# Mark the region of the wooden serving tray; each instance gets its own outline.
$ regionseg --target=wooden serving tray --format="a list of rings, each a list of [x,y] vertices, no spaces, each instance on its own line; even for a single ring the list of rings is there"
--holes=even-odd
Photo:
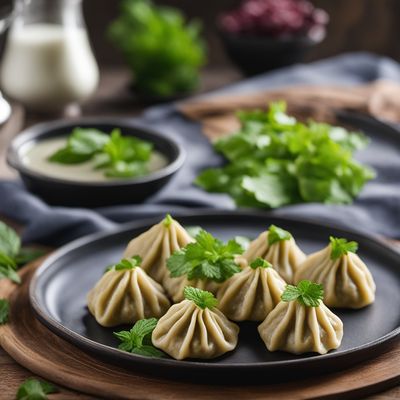
[[[275,384],[271,383],[259,385],[229,386],[209,385],[175,381],[146,376],[108,364],[89,355],[52,333],[36,319],[29,302],[29,282],[34,272],[43,259],[27,265],[21,273],[22,283],[19,287],[6,280],[0,280],[0,298],[9,298],[11,307],[10,322],[0,327],[0,344],[11,357],[24,367],[47,380],[62,386],[99,397],[107,397],[115,399],[162,399],[167,398],[172,400],[203,399],[230,399],[234,397],[242,399],[271,399],[350,398],[363,396],[386,389],[400,382],[400,345],[397,341],[390,351],[374,359],[341,372],[302,380]]]

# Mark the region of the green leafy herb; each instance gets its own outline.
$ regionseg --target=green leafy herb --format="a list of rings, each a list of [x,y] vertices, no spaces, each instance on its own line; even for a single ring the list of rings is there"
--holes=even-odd
[[[198,71],[205,61],[205,54],[204,45],[200,37],[200,25],[198,21],[187,23],[179,10],[168,7],[155,5],[149,0],[123,0],[121,4],[120,15],[111,25],[109,31],[110,37],[116,46],[121,50],[135,77],[135,87],[143,93],[159,96],[170,96],[176,94],[189,92],[197,86],[199,75]]]
[[[291,285],[287,285],[281,297],[282,301],[288,302],[296,300],[301,304],[308,307],[318,307],[324,295],[323,285],[311,282],[307,280],[302,280],[295,286]]]
[[[240,271],[240,267],[235,263],[234,259],[235,255],[241,254],[244,250],[236,241],[232,240],[225,244],[204,230],[201,230],[195,237],[196,241],[173,253],[171,257],[167,260],[167,266],[170,271],[172,277],[177,277],[186,275],[189,280],[198,279],[209,279],[218,282],[222,282],[230,277],[235,273]]]
[[[271,245],[278,242],[286,240],[290,240],[293,236],[287,231],[274,225],[271,225],[268,230],[268,241],[269,245]]]
[[[207,191],[230,194],[239,206],[269,208],[276,208],[284,205],[304,202],[349,203],[358,195],[366,182],[375,176],[373,170],[357,162],[353,157],[354,152],[365,147],[368,141],[364,135],[326,124],[313,122],[305,124],[286,114],[286,105],[283,101],[270,104],[268,111],[256,110],[237,113],[242,127],[234,134],[219,140],[215,143],[215,149],[226,158],[227,163],[224,167],[204,170],[196,179],[196,183]]]
[[[184,295],[185,299],[192,301],[199,307],[203,309],[209,308],[210,309],[215,308],[218,303],[218,301],[212,293],[204,290],[199,289],[194,287],[186,286],[184,289]]]
[[[153,145],[150,143],[131,136],[122,136],[120,129],[114,129],[109,135],[96,129],[84,128],[75,128],[68,138],[66,146],[60,149],[49,157],[49,161],[64,164],[78,164],[93,160],[94,164],[94,168],[104,170],[105,177],[128,178],[142,176],[148,173],[148,169],[147,164],[151,156]]]
[[[152,318],[148,319],[144,319],[137,321],[133,327],[130,331],[126,331],[114,332],[114,335],[122,342],[118,348],[124,351],[146,356],[153,357],[163,357],[164,353],[159,350],[152,345],[151,339],[151,335],[156,326],[158,322],[156,318]]]
[[[332,260],[335,260],[339,258],[343,255],[347,255],[348,253],[349,252],[356,253],[358,249],[358,243],[354,241],[352,241],[348,242],[347,239],[341,238],[336,238],[331,236],[330,238],[331,254],[330,256]]]
[[[58,390],[55,386],[47,382],[37,380],[33,378],[29,378],[20,386],[17,392],[16,396],[17,400],[46,400],[48,394],[56,393]]]
[[[8,322],[10,305],[9,304],[8,300],[4,299],[0,299],[0,325],[5,323]]]
[[[21,248],[21,242],[19,237],[13,229],[2,222],[0,222],[0,279],[7,278],[16,283],[20,283],[21,279],[17,273],[17,267],[35,259],[43,254],[43,252],[39,250],[35,251],[23,248]]]
[[[272,264],[265,260],[266,259],[260,258],[256,258],[255,260],[250,263],[250,267],[254,269],[261,268],[267,268],[272,267]]]
[[[9,279],[13,282],[19,284],[21,283],[21,279],[18,274],[16,270],[12,266],[8,265],[0,265],[0,279],[5,279],[3,278]],[[0,257],[1,259],[1,255]]]
[[[169,227],[173,221],[173,219],[170,214],[167,214],[163,221],[163,223],[165,227]]]
[[[107,268],[105,272],[111,271],[115,271],[128,270],[133,269],[141,265],[142,259],[140,256],[136,255],[129,259],[122,259],[121,261],[116,264],[112,265],[108,267]]]

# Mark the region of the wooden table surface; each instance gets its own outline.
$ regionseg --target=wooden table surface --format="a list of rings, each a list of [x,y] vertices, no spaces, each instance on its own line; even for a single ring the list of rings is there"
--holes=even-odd
[[[129,72],[121,68],[103,71],[99,88],[93,99],[82,107],[82,116],[133,116],[138,114],[146,107],[134,98],[128,89],[130,77]],[[0,130],[0,179],[16,177],[16,173],[6,165],[5,158],[7,146],[13,137],[24,128],[35,123],[56,118],[53,116],[32,114],[26,113],[21,106],[13,104],[13,113],[10,119]],[[0,348],[0,400],[13,399],[20,384],[26,379],[32,375],[29,371],[19,365]],[[225,69],[206,69],[203,74],[200,91],[204,92],[230,83],[239,79],[239,75],[235,70]],[[400,399],[400,386],[369,397],[368,400],[391,400]],[[86,400],[95,398],[64,389],[60,393],[48,396],[52,399],[73,399]]]

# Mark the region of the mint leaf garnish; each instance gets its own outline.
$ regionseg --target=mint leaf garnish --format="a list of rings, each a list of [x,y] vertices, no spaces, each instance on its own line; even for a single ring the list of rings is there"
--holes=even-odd
[[[115,271],[128,270],[133,269],[141,265],[142,259],[140,256],[136,255],[128,259],[123,259],[121,260],[117,263],[106,268],[105,272],[111,271]]]
[[[58,389],[53,385],[47,382],[38,380],[33,378],[29,378],[20,386],[17,392],[16,396],[17,400],[45,400],[49,397],[46,395],[58,392]]]
[[[199,308],[204,309],[208,308],[210,309],[214,308],[218,303],[218,301],[212,293],[207,291],[192,287],[188,286],[184,288],[184,295],[185,299],[189,300],[195,303]]]
[[[267,268],[272,267],[272,264],[265,260],[266,259],[260,258],[256,258],[255,260],[250,263],[250,267],[254,269],[261,268]]]
[[[274,225],[271,225],[268,230],[268,241],[269,245],[285,240],[290,240],[293,236],[287,231]]]

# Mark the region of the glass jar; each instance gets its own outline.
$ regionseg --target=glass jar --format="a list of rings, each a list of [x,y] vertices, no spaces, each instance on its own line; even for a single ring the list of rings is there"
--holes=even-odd
[[[82,14],[82,0],[16,0],[15,8],[16,14],[7,39],[0,76],[3,90],[8,96],[35,111],[62,111],[66,106],[79,103],[88,98],[95,90],[98,84],[99,72],[94,56],[91,49]]]

